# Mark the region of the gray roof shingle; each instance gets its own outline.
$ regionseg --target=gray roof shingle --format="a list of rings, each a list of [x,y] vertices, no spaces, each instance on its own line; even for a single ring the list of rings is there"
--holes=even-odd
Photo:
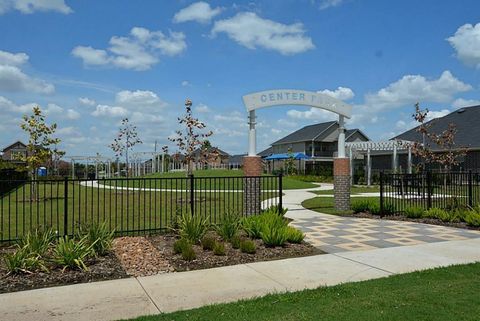
[[[446,130],[451,123],[455,125],[457,132],[455,138],[455,142],[456,146],[461,147],[475,148],[476,149],[480,148],[480,105],[474,106],[461,108],[443,117],[434,119],[429,122],[427,122],[432,124],[429,131],[439,134],[443,131]],[[391,139],[398,139],[412,141],[422,142],[422,135],[416,131],[418,126],[401,134]],[[440,148],[436,145],[431,143],[431,148],[435,150]]]
[[[306,126],[288,135],[273,143],[271,145],[283,144],[296,142],[311,141],[319,135],[330,127],[337,123],[336,121],[327,122]]]

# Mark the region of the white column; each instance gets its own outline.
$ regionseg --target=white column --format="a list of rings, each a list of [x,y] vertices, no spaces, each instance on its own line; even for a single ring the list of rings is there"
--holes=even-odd
[[[350,177],[351,181],[350,184],[353,185],[354,166],[353,165],[353,151],[351,146],[349,149],[349,157]]]
[[[371,184],[371,156],[370,149],[367,149],[367,185],[370,186]]]
[[[339,117],[339,129],[338,146],[338,150],[337,157],[340,158],[345,158],[345,124],[344,117],[345,116],[341,115]]]
[[[255,110],[253,110],[249,112],[249,143],[248,156],[256,156],[256,131],[255,126],[256,122],[255,121],[256,117],[255,114]]]
[[[412,157],[411,146],[409,146],[408,149],[408,174],[412,174]]]

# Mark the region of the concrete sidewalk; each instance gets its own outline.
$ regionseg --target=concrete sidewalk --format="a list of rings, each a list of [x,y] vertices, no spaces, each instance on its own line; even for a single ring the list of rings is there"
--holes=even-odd
[[[300,290],[309,288],[384,277],[395,274],[430,268],[480,261],[480,238],[466,240],[442,242],[353,252],[348,252],[282,260],[239,265],[205,270],[157,275],[153,276],[74,285],[5,294],[0,294],[0,320],[113,320],[193,308],[216,303],[228,302],[261,296],[270,293]]]

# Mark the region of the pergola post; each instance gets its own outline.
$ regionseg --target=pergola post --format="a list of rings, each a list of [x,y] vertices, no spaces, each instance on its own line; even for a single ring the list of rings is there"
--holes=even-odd
[[[367,151],[367,186],[370,186],[371,184],[371,155],[370,148],[368,148]]]
[[[412,154],[411,147],[409,144],[408,149],[408,174],[412,174]]]
[[[71,161],[72,175],[72,179],[75,179],[75,161],[72,157]]]

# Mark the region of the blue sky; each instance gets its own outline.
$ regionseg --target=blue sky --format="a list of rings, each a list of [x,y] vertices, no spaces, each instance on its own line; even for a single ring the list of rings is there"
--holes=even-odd
[[[0,0],[0,147],[26,138],[19,127],[21,116],[37,103],[47,112],[49,121],[58,123],[58,134],[68,155],[112,154],[109,148],[122,117],[127,117],[138,126],[143,145],[136,147],[136,151],[152,151],[156,139],[161,147],[178,127],[175,119],[183,112],[183,102],[187,97],[193,100],[195,113],[214,133],[210,141],[230,153],[244,153],[247,149],[247,114],[241,100],[243,94],[267,89],[288,88],[321,91],[352,104],[354,114],[347,127],[359,127],[373,140],[388,139],[414,126],[411,117],[414,103],[418,101],[436,117],[463,106],[480,104],[479,86],[480,54],[480,2],[467,0],[458,1],[306,0],[211,2],[141,0]],[[305,107],[283,106],[258,111],[258,151],[277,139],[305,125],[335,119],[334,114]]]

